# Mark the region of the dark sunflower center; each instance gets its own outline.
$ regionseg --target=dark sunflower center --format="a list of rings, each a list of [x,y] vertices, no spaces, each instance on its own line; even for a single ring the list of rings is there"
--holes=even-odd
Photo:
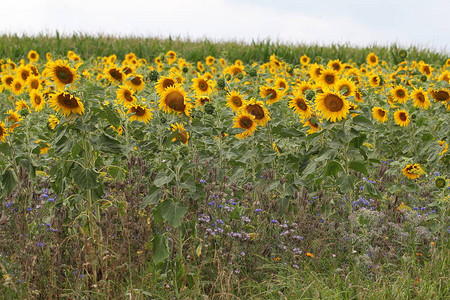
[[[333,62],[332,67],[334,70],[339,71],[341,67],[339,63],[334,63]]]
[[[30,87],[33,89],[37,89],[39,86],[39,82],[38,80],[35,80],[31,81]]]
[[[162,86],[165,90],[168,87],[175,85],[175,81],[172,79],[168,78],[166,79],[162,82]]]
[[[140,77],[134,77],[131,81],[133,85],[138,86],[142,84],[142,81]]]
[[[376,61],[377,61],[375,56],[372,56],[371,55],[370,60],[372,63],[376,63]]]
[[[258,120],[263,119],[265,116],[263,108],[259,105],[257,104],[247,105],[247,111],[254,116]]]
[[[296,103],[298,108],[304,111],[306,111],[308,107],[307,106],[303,99],[297,99],[297,102]]]
[[[426,65],[423,69],[423,72],[428,75],[432,72],[431,71],[429,67],[427,66]]]
[[[177,139],[181,141],[184,144],[186,144],[188,140],[186,133],[182,132],[178,132],[177,137]]]
[[[31,53],[30,55],[31,59],[35,59],[36,58],[36,54],[35,53]]]
[[[400,120],[404,122],[407,120],[407,117],[405,113],[403,112],[402,111],[399,115]]]
[[[0,137],[4,135],[5,132],[3,126],[0,126]]]
[[[114,68],[109,71],[109,73],[113,79],[118,80],[122,80],[122,73],[118,70]]]
[[[285,89],[286,87],[286,83],[282,81],[279,83],[279,87],[282,89]]]
[[[405,97],[405,91],[401,89],[397,90],[396,93],[397,97],[401,98]]]
[[[327,109],[332,112],[336,112],[341,111],[342,107],[343,109],[344,104],[343,100],[339,97],[331,94],[326,96],[324,101]]]
[[[7,77],[5,81],[8,86],[9,84],[9,87],[12,83],[14,79],[13,77]]]
[[[273,89],[267,89],[265,93],[266,97],[269,96],[270,96],[269,99],[271,99],[271,100],[276,98],[277,96],[277,94],[275,90]]]
[[[379,111],[378,109],[378,114],[380,117],[384,117],[386,113],[385,111],[380,109]]]
[[[248,117],[244,117],[246,116],[242,117],[239,121],[239,123],[240,127],[244,129],[248,129],[252,127],[253,121]]]
[[[207,97],[202,97],[204,98],[200,98],[200,102],[202,106],[203,105],[208,102],[210,102],[210,99]]]
[[[132,96],[130,91],[126,90],[125,90],[123,94],[124,97],[126,101],[131,102],[134,100]]]
[[[418,93],[417,95],[416,93],[416,99],[420,102],[424,103],[425,102],[425,98],[423,94],[422,93]]]
[[[165,103],[166,101],[167,106],[174,110],[178,112],[183,112],[185,109],[184,97],[180,92],[176,91],[173,91],[169,93],[166,95]]]
[[[349,85],[345,84],[346,85],[342,85],[340,89],[340,90],[344,96],[348,96],[350,94],[351,90]]]
[[[66,67],[62,66],[59,66],[55,68],[55,73],[58,80],[65,84],[69,84],[73,82],[74,78],[73,74],[72,74],[71,70]]]
[[[207,91],[208,89],[208,84],[203,80],[202,80],[198,82],[198,88],[202,91]]]
[[[438,101],[445,101],[449,100],[450,97],[448,92],[446,91],[441,90],[439,91],[434,93],[434,98]]]
[[[30,73],[29,71],[25,70],[23,70],[21,74],[22,79],[25,80],[29,77]]]
[[[316,76],[320,76],[322,72],[321,68],[316,68],[315,71]]]
[[[236,67],[232,68],[231,72],[233,76],[235,76],[240,73],[242,73],[242,70],[240,68]]]
[[[22,87],[21,83],[16,83],[14,87],[15,87],[15,90],[20,90]]]
[[[42,100],[40,96],[35,96],[34,101],[37,105],[41,104]]]
[[[330,74],[327,74],[324,79],[326,80],[324,81],[328,84],[333,84],[335,80],[335,76]]]
[[[308,60],[308,59],[304,57],[303,59],[302,57],[302,60],[305,64]]]
[[[127,75],[131,73],[132,71],[132,69],[128,67],[124,67],[126,68],[123,68],[123,72]]]
[[[59,94],[57,100],[58,98],[58,103],[62,106],[66,108],[73,109],[78,107],[79,105],[77,99],[73,96],[69,94]]]
[[[233,96],[231,100],[231,101],[234,105],[238,107],[242,106],[242,101],[240,97],[234,96]]]
[[[145,109],[139,106],[136,106],[131,108],[131,112],[135,114],[135,115],[139,117],[144,116],[146,111],[145,110]]]

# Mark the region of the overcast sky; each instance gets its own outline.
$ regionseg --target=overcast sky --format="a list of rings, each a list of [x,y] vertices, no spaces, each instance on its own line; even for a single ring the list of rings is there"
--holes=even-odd
[[[129,1],[119,0],[9,0],[2,3],[0,18],[0,33],[55,34],[57,29],[60,33],[70,34],[74,32],[161,37],[176,37],[196,39],[207,38],[214,41],[225,40],[248,41],[269,39],[273,41],[292,43],[315,43],[327,45],[333,43],[348,43],[359,46],[374,45],[386,45],[395,42],[403,46],[412,45],[450,53],[450,39],[449,24],[450,0],[325,0],[321,1],[283,0],[136,0]]]

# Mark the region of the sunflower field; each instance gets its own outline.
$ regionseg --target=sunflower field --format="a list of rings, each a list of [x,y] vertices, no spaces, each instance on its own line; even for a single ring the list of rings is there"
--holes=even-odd
[[[231,59],[225,47],[218,56],[216,50],[195,60],[187,59],[174,46],[142,57],[133,52],[85,56],[75,51],[45,51],[35,48],[1,57],[0,114],[0,296],[5,299],[77,298],[100,299],[381,299],[448,299],[449,207],[450,58],[434,57],[431,61],[411,59],[408,50],[358,52],[345,60],[295,51],[284,57],[279,54]]]

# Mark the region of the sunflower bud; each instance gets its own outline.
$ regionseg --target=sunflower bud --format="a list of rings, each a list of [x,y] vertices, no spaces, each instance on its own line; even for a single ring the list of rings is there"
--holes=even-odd
[[[401,83],[401,78],[397,77],[395,79],[395,84],[398,85]]]
[[[210,115],[214,114],[215,113],[215,109],[213,105],[211,103],[207,103],[204,105],[204,109],[205,113],[209,114]]]
[[[257,75],[257,70],[254,68],[250,69],[248,72],[249,76],[254,77],[258,76]]]
[[[235,76],[240,80],[242,79],[244,75],[241,73],[239,73]]]
[[[307,90],[306,93],[306,98],[307,100],[311,100],[315,97],[315,93],[314,91],[310,89],[311,90]]]
[[[231,80],[231,75],[230,74],[226,74],[225,78],[227,81]]]
[[[438,188],[444,188],[446,185],[446,181],[444,177],[440,176],[435,178],[435,186]]]
[[[317,63],[320,63],[322,59],[320,56],[318,56],[315,58],[315,62]]]
[[[184,66],[182,70],[184,72],[182,73],[187,73],[189,70],[190,69],[186,66]]]
[[[426,75],[422,75],[420,79],[422,82],[426,82],[427,80],[427,76]]]
[[[218,89],[223,90],[225,87],[225,80],[223,78],[219,78],[218,80],[217,78],[217,85]]]
[[[150,81],[156,82],[158,80],[159,76],[159,74],[157,70],[154,70],[150,71],[150,72],[148,77]]]

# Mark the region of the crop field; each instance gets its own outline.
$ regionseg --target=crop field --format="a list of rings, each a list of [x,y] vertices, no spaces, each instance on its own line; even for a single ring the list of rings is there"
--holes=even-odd
[[[347,46],[303,46],[275,44],[268,41],[250,44],[80,36],[58,37],[0,36],[0,299],[449,299],[449,206],[450,58],[445,54],[414,48],[386,47],[354,48]]]

